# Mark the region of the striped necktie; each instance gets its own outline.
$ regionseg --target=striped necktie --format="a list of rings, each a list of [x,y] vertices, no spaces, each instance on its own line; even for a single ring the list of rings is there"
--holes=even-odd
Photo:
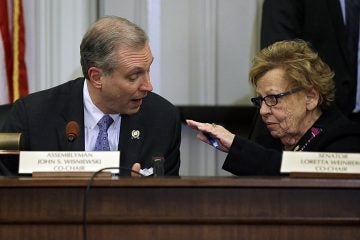
[[[97,124],[99,127],[99,132],[95,145],[95,151],[110,151],[109,141],[108,139],[108,135],[107,131],[109,127],[113,122],[113,119],[108,115],[104,115]]]

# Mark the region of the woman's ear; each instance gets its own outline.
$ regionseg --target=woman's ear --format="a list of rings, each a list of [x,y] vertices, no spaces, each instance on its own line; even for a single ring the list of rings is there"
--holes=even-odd
[[[318,106],[320,95],[319,97],[319,92],[313,88],[309,89],[311,90],[307,90],[305,91],[306,97],[306,106],[307,110],[313,110]]]
[[[90,67],[88,70],[89,80],[92,86],[93,86],[98,89],[101,89],[102,85],[101,79],[102,75],[102,70],[96,67]]]

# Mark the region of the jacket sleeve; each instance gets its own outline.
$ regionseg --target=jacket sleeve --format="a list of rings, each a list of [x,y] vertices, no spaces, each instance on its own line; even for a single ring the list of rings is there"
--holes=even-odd
[[[168,151],[165,157],[165,161],[164,165],[165,175],[170,176],[179,176],[180,162],[180,154],[181,134],[181,124],[180,115],[178,111],[177,111],[175,115],[174,128],[174,133],[173,138]]]
[[[280,175],[280,168],[281,164],[282,152],[270,148],[266,148],[252,141],[246,139],[239,136],[236,136],[231,146],[222,168],[236,175],[270,175]]]

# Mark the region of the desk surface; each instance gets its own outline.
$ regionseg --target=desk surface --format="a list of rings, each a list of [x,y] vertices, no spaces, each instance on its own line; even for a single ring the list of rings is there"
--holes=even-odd
[[[337,179],[315,178],[300,178],[278,177],[177,177],[155,178],[150,177],[134,178],[129,177],[119,178],[116,177],[112,179],[102,178],[97,178],[91,185],[95,187],[176,187],[193,187],[197,188],[206,187],[222,187],[227,188],[231,187],[244,188],[254,187],[271,188],[351,188],[360,189],[360,179]],[[38,178],[16,177],[11,178],[5,177],[0,177],[0,188],[13,187],[83,187],[89,185],[89,179],[85,178]]]

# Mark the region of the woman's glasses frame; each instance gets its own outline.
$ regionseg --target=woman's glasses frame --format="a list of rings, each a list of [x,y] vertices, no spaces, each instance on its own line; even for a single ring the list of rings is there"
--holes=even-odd
[[[295,88],[286,92],[275,94],[268,95],[264,97],[257,97],[251,98],[251,103],[252,101],[253,105],[259,108],[261,107],[261,104],[263,100],[268,107],[272,107],[278,104],[278,99],[292,94],[300,91],[304,88],[300,87],[296,87],[298,88]]]

